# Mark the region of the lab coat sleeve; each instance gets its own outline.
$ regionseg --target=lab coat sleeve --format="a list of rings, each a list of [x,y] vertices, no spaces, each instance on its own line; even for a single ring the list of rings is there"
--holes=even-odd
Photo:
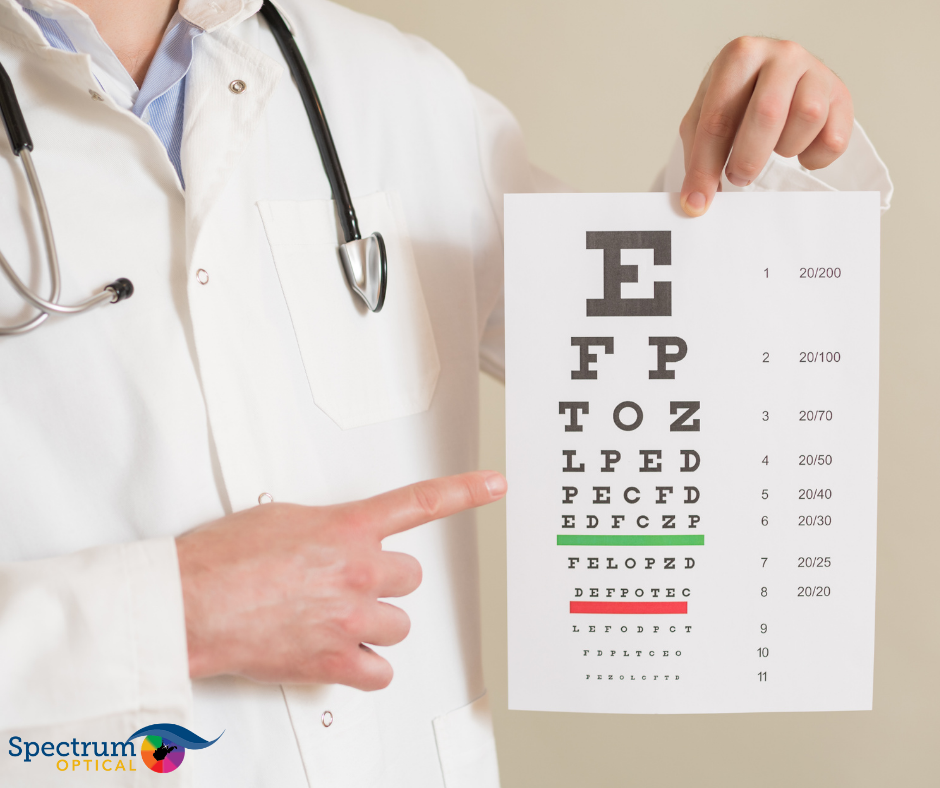
[[[879,191],[881,198],[881,212],[886,212],[890,206],[894,188],[887,169],[860,125],[856,120],[848,148],[845,153],[828,167],[811,171],[801,166],[797,157],[783,158],[774,152],[759,176],[747,187],[735,187],[722,174],[722,190],[726,192],[753,191]],[[667,165],[653,184],[651,191],[680,192],[685,175],[682,140],[677,138]]]
[[[142,725],[161,721],[190,725],[191,695],[182,596],[175,543],[169,538],[98,547],[58,557],[0,565],[0,727],[3,742],[15,735],[32,741],[91,740],[123,741]],[[13,770],[20,761],[7,757],[0,759],[0,784],[15,784]]]
[[[471,86],[476,119],[481,173],[488,200],[474,223],[478,276],[484,280],[478,283],[478,298],[481,320],[480,369],[500,380],[504,379],[504,335],[503,262],[503,196],[508,193],[553,192],[574,191],[550,174],[532,165],[528,157],[520,127],[510,112],[498,101],[478,88]]]

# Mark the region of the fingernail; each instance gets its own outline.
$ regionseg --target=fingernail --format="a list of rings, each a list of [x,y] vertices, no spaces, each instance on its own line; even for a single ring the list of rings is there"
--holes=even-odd
[[[493,497],[500,497],[505,494],[507,487],[507,483],[504,477],[499,473],[490,471],[485,473],[484,478],[485,484],[488,490]]]
[[[730,172],[726,172],[726,176],[729,182],[733,185],[737,187],[744,187],[750,184],[751,181],[740,177]]]
[[[698,191],[690,193],[685,202],[685,208],[687,213],[692,216],[699,216],[705,211],[706,203],[705,195]]]

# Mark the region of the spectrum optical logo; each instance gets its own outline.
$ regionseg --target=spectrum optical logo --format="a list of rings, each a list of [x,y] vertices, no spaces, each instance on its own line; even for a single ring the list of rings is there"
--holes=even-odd
[[[205,740],[183,726],[165,723],[147,726],[140,729],[127,738],[127,743],[141,736],[145,737],[141,747],[141,758],[149,769],[158,773],[169,773],[178,768],[183,762],[186,749],[204,749],[215,743],[222,735],[211,741]]]
[[[218,741],[222,734],[211,741],[202,738],[185,727],[170,723],[165,723],[146,726],[133,733],[123,742],[96,742],[78,741],[75,737],[71,741],[47,742],[24,741],[21,736],[10,737],[8,754],[16,759],[22,757],[24,764],[45,758],[58,758],[55,762],[56,769],[61,772],[136,771],[134,759],[137,754],[133,740],[144,737],[141,747],[140,757],[149,769],[157,773],[168,773],[176,770],[183,763],[186,749],[205,749]]]

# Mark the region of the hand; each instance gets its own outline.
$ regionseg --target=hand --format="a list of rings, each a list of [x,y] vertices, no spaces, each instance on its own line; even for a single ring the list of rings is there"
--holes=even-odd
[[[339,683],[365,690],[384,689],[394,674],[389,663],[363,644],[390,646],[405,639],[411,624],[406,612],[379,599],[409,595],[421,584],[421,568],[417,560],[403,553],[383,551],[381,541],[388,536],[500,499],[506,492],[506,481],[498,472],[482,471],[425,481],[361,501],[319,508],[275,503],[255,507],[183,534],[176,539],[182,583],[191,676],[196,678],[225,673],[238,674],[261,681]]]
[[[853,126],[853,106],[849,91],[832,71],[794,42],[742,36],[726,45],[712,64],[679,128],[685,155],[686,174],[680,201],[687,215],[698,216],[706,212],[720,186],[720,176],[725,163],[728,180],[736,186],[746,186],[759,175],[773,151],[784,157],[799,156],[799,161],[810,170],[825,167],[839,157],[848,146]]]

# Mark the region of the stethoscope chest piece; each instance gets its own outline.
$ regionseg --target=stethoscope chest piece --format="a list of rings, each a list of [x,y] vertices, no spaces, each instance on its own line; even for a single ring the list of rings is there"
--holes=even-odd
[[[387,288],[387,257],[384,239],[380,233],[376,232],[366,238],[349,241],[340,245],[339,250],[344,272],[350,288],[362,299],[372,312],[380,312],[384,305]]]

